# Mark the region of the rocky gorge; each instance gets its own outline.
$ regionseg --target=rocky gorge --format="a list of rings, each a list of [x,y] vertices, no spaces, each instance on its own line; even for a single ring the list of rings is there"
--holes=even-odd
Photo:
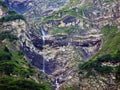
[[[103,27],[108,26],[116,26],[119,34],[119,24],[120,2],[116,0],[87,0],[89,1],[83,0],[70,0],[72,1],[67,0],[66,3],[62,0],[60,2],[55,0],[52,4],[52,0],[41,2],[43,1],[35,0],[36,1],[31,0],[25,1],[27,0],[18,1],[20,0],[13,0],[11,1],[7,0],[3,0],[4,4],[10,8],[18,12],[23,14],[26,19],[25,21],[21,19],[7,22],[1,23],[1,32],[6,31],[13,30],[13,34],[17,36],[19,39],[17,46],[24,54],[26,59],[34,66],[40,70],[47,75],[49,79],[52,83],[55,88],[59,90],[115,90],[119,90],[119,83],[116,83],[115,79],[116,74],[111,72],[106,76],[102,75],[98,73],[99,69],[95,69],[91,63],[92,67],[89,71],[84,70],[91,68],[89,65],[87,69],[87,67],[92,58],[95,59],[99,57],[108,53],[111,53],[110,50],[102,51],[107,53],[100,53],[103,47],[105,42],[104,38]],[[86,78],[85,79],[87,72],[95,74],[93,75],[90,74],[90,77]],[[106,62],[102,62],[100,68],[105,65]],[[119,60],[116,64],[116,68],[120,65]],[[1,17],[5,16],[1,13]],[[41,3],[44,3],[42,7]],[[84,64],[80,66],[79,64]],[[38,3],[40,3],[38,7]],[[118,72],[118,76],[120,75]]]

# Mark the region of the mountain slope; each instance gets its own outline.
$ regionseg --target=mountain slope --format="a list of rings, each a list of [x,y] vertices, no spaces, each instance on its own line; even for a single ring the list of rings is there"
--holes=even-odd
[[[59,7],[54,7],[54,3],[58,3],[60,1],[54,1],[50,0],[47,2],[43,2],[43,5],[39,4],[34,8],[29,9],[29,13],[25,11],[24,16],[26,21],[24,22],[17,20],[11,24],[16,28],[11,28],[13,29],[17,28],[17,31],[13,32],[19,37],[19,46],[23,53],[27,57],[26,59],[34,66],[38,68],[42,71],[47,74],[56,89],[63,90],[119,90],[120,86],[119,85],[120,74],[119,45],[119,38],[120,40],[119,33],[120,29],[119,25],[120,21],[120,2],[117,0],[71,0],[63,5],[57,6]],[[3,29],[7,24],[7,30],[11,26],[8,19],[4,20],[8,22],[1,24]],[[21,5],[19,0],[17,0],[21,6],[28,5],[29,1],[24,0]],[[53,8],[46,8],[52,2],[53,2],[52,6],[50,5]],[[17,2],[12,1],[13,5]],[[35,6],[38,0],[37,0],[34,3]],[[16,6],[19,8],[18,3]],[[17,25],[14,23],[20,23]],[[24,20],[21,16],[20,18]],[[13,8],[14,10],[14,5]]]
[[[26,22],[22,20],[21,17],[16,17],[19,16],[23,16],[21,15],[17,15],[15,12],[9,10],[9,9],[2,7],[2,5],[0,5],[0,12],[2,12],[2,14],[0,20],[0,54],[0,89],[3,90],[14,90],[12,89],[19,90],[38,90],[51,90],[51,87],[49,82],[44,79],[46,79],[46,75],[41,72],[33,67],[26,59],[26,58],[23,53],[22,53],[18,47],[19,45],[19,39],[15,32],[16,32],[21,29],[22,29],[20,26],[16,26]],[[9,14],[9,12],[13,12],[12,14]],[[11,24],[13,23],[17,23],[15,25]],[[6,13],[5,15],[3,14]],[[17,21],[19,22],[16,22]]]
[[[119,87],[120,81],[120,61],[119,54],[120,56],[119,47],[120,43],[119,42],[120,37],[119,36],[120,32],[117,30],[116,26],[105,26],[103,29],[104,36],[103,39],[104,40],[101,50],[99,50],[93,58],[87,62],[84,63],[80,65],[80,75],[82,76],[79,76],[81,80],[80,84],[83,85],[82,82],[85,80],[81,78],[84,77],[89,80],[91,81],[91,80],[95,80],[96,83],[96,85],[99,87],[96,89],[102,89],[115,90],[119,90],[120,86]],[[95,88],[94,86],[91,86],[91,89],[89,90],[92,90],[92,87]],[[93,85],[92,81],[91,83],[91,85]],[[96,80],[94,79],[98,79]],[[83,88],[85,88],[84,86]]]

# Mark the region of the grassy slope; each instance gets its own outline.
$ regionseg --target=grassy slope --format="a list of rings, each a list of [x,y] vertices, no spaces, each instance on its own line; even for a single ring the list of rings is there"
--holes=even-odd
[[[1,45],[0,50],[0,89],[3,90],[14,90],[12,89],[19,90],[32,90],[30,89],[35,90],[51,90],[50,85],[49,83],[44,80],[45,76],[40,72],[36,70],[35,69],[29,62],[24,59],[24,56],[21,51],[17,50],[14,46],[15,46],[15,44],[18,39],[13,35],[9,32],[2,32],[4,33],[0,33],[0,47]],[[40,83],[36,83],[36,81],[32,78],[30,77],[32,77],[36,78],[39,82]],[[43,78],[38,77],[38,75],[42,77]],[[5,43],[2,42],[4,39]],[[12,47],[13,47],[15,48],[11,48]],[[10,50],[9,49],[10,47]]]
[[[84,17],[84,10],[88,9],[89,8],[89,4],[88,6],[86,5],[79,6],[75,8],[71,7],[74,6],[76,6],[78,4],[79,0],[73,0],[70,2],[71,3],[67,5],[61,9],[54,13],[44,18],[43,20],[39,21],[34,21],[39,24],[46,22],[50,20],[61,20],[61,21],[67,16],[72,16],[78,19],[83,18],[86,20],[87,18]],[[55,34],[61,34],[59,33],[64,34],[70,35],[72,33],[78,32],[77,33],[83,32],[81,30],[81,28],[80,30],[77,26],[63,27],[61,27],[55,26],[51,28],[50,33]]]
[[[79,0],[71,0],[71,2],[67,5],[62,8],[56,12],[44,18],[42,19],[44,20],[39,21],[35,21],[40,24],[49,20],[60,20],[66,16],[73,16],[77,18],[82,18],[87,19],[86,16],[85,18],[83,14],[85,9],[89,8],[89,5],[84,5],[77,7],[73,9],[73,6],[76,6],[78,4]],[[79,13],[79,14],[78,15],[78,13]],[[61,15],[60,16],[60,14],[61,14]]]
[[[116,76],[116,81],[120,82],[120,75],[119,77],[120,73],[120,32],[118,31],[116,26],[105,26],[102,31],[104,35],[103,36],[103,41],[104,41],[102,46],[101,49],[102,50],[99,50],[93,58],[87,62],[86,62],[82,64],[80,64],[80,68],[81,72],[83,70],[87,70],[88,73],[86,74],[87,76],[94,75],[94,72],[91,71],[96,70],[99,74],[103,75],[107,76],[106,75],[110,73],[114,73]],[[103,65],[101,64],[106,62],[109,62],[113,64],[118,64],[119,62],[119,65],[114,67],[105,65]]]

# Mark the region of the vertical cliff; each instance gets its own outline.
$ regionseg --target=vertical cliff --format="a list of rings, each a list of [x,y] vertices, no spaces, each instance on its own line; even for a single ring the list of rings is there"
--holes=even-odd
[[[27,61],[27,57],[24,55],[20,49],[20,38],[21,34],[24,35],[23,32],[26,31],[27,31],[27,25],[25,20],[23,16],[21,15],[19,15],[13,11],[10,10],[1,3],[1,0],[0,3],[0,89],[3,90],[13,90],[11,89],[20,90],[40,90],[52,90],[50,85],[51,85],[48,79],[47,76],[40,71],[34,67],[33,67],[31,63]]]
[[[57,87],[57,89],[62,90],[119,90],[120,86],[119,87],[120,76],[119,78],[120,72],[119,43],[119,38],[120,40],[119,34],[120,26],[119,28],[120,18],[120,2],[117,0],[67,0],[55,1],[47,0],[49,1],[34,0],[36,1],[30,0],[26,1],[26,0],[21,1],[17,0],[8,1],[10,0],[4,0],[4,4],[11,8],[20,13],[24,13],[24,17],[23,17],[12,12],[13,18],[8,18],[12,16],[7,16],[7,18],[4,18],[4,15],[7,15],[8,13],[5,14],[1,13],[1,33],[5,30],[8,31],[12,30],[12,33],[17,36],[19,40],[17,45],[26,57],[27,60],[34,66],[45,73],[53,84],[53,87]],[[35,79],[38,80],[38,78]]]

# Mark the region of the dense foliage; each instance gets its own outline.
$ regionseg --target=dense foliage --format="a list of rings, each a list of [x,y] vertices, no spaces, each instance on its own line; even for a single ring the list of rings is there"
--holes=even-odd
[[[29,62],[25,60],[23,53],[15,48],[13,49],[8,47],[14,46],[15,42],[18,40],[17,36],[16,36],[12,34],[11,35],[12,31],[4,31],[6,32],[1,32],[0,35],[0,47],[1,45],[0,50],[0,90],[14,90],[12,89],[17,90],[51,90],[50,84],[43,79],[42,78],[41,81],[43,83],[39,83],[35,82],[32,78],[29,77],[33,77],[38,78],[39,81],[40,79],[38,76],[34,76],[36,75],[36,70],[35,69]],[[4,40],[7,44],[3,43]],[[37,72],[39,74],[40,76],[40,72]]]
[[[91,60],[87,62],[85,62],[85,63],[80,65],[80,69],[87,70],[89,71],[96,70],[98,73],[106,75],[110,73],[118,73],[120,68],[120,66],[113,67],[108,65],[102,65],[103,63],[107,63],[108,62],[112,64],[112,65],[116,64],[120,62],[120,57],[119,59],[120,52],[117,52],[114,56],[110,55],[110,54],[99,57],[95,60]]]
[[[19,39],[14,35],[10,33],[12,32],[10,31],[6,31],[1,33],[0,34],[0,40],[1,40],[7,39],[11,42]]]
[[[50,88],[44,85],[36,83],[30,80],[23,79],[19,79],[17,80],[13,78],[9,77],[5,78],[5,77],[1,78],[0,79],[0,89],[3,90],[52,90]]]
[[[16,14],[12,15],[14,14],[10,15],[4,17],[0,19],[0,22],[6,22],[15,20],[20,19],[25,20],[23,16],[23,15]],[[13,12],[8,12],[11,13]]]

